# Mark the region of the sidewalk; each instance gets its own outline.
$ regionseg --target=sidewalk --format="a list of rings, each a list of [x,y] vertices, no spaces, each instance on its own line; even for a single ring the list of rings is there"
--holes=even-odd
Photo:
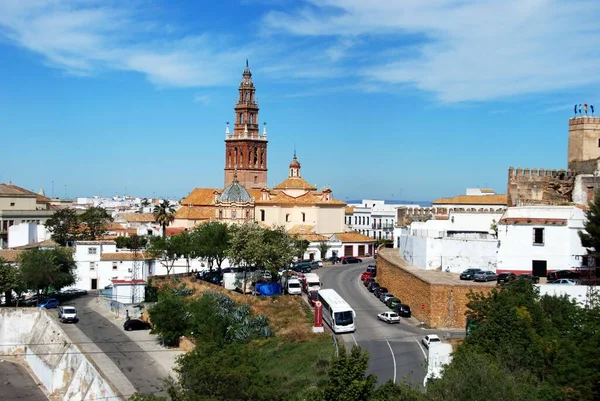
[[[125,331],[123,328],[124,317],[117,318],[114,314],[102,307],[99,300],[95,299],[88,302],[88,306],[98,313],[106,318],[117,327],[149,355],[153,358],[158,365],[162,367],[167,374],[175,378],[176,376],[174,371],[175,363],[177,357],[184,354],[186,352],[163,347],[159,341],[157,335],[151,334],[147,330],[135,331]]]

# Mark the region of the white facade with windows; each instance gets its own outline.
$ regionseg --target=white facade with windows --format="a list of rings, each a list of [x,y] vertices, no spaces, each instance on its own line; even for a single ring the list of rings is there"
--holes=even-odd
[[[396,218],[396,209],[399,207],[405,207],[409,205],[387,204],[383,200],[365,199],[359,204],[351,204],[346,210],[346,225],[350,228],[362,234],[375,239],[384,239],[393,240],[393,235]],[[420,207],[416,205],[409,206]]]
[[[575,269],[581,267],[583,260],[582,256],[588,252],[581,245],[578,232],[584,230],[585,213],[581,208],[574,206],[523,206],[508,208],[498,225],[498,236],[499,242],[497,271],[502,272],[529,273],[539,276],[545,276],[549,271],[564,269]]]

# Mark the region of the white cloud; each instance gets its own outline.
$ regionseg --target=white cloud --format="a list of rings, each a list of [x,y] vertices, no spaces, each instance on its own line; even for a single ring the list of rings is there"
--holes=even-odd
[[[170,34],[176,30],[170,25],[159,25],[152,20],[145,21],[143,10],[125,7],[104,2],[74,0],[68,3],[61,0],[2,0],[0,4],[0,34],[14,44],[41,55],[48,65],[78,75],[91,75],[103,70],[112,69],[142,73],[156,85],[170,87],[212,86],[226,82],[239,74],[242,60],[253,52],[246,47],[243,52],[215,37],[203,35],[173,38]]]
[[[534,94],[599,83],[600,77],[595,70],[600,61],[600,2],[593,0],[430,0],[407,0],[401,1],[379,0],[310,0],[305,6],[292,12],[271,12],[265,17],[264,24],[268,29],[306,37],[366,38],[381,53],[371,50],[371,61],[359,71],[364,79],[391,84],[410,84],[424,91],[433,92],[442,102],[482,101],[525,94]]]

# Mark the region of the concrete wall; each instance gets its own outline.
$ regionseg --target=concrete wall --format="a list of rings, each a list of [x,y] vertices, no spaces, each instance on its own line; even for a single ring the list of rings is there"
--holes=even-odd
[[[98,371],[77,346],[73,344],[55,319],[50,316],[48,311],[35,308],[0,308],[0,354],[23,354],[25,360],[37,378],[44,386],[47,392],[57,399],[65,401],[78,401],[90,399],[121,400],[121,396]]]
[[[472,291],[488,293],[493,287],[470,282],[451,284],[436,284],[418,275],[418,269],[410,265],[399,256],[396,249],[381,249],[378,255],[377,264],[377,281],[398,297],[404,303],[409,305],[414,316],[430,327],[441,328],[457,328],[462,329],[466,328],[467,294]]]

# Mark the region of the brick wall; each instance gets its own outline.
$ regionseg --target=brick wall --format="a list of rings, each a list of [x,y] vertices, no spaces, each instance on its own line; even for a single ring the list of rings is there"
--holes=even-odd
[[[414,317],[424,322],[427,326],[437,328],[451,328],[464,329],[466,325],[467,295],[470,291],[488,293],[493,287],[485,284],[479,285],[472,282],[464,282],[464,284],[449,285],[433,283],[410,271],[417,268],[412,267],[400,257],[395,255],[398,249],[387,249],[379,253],[377,261],[377,281],[402,301],[410,306]],[[446,273],[436,272],[440,274]]]

